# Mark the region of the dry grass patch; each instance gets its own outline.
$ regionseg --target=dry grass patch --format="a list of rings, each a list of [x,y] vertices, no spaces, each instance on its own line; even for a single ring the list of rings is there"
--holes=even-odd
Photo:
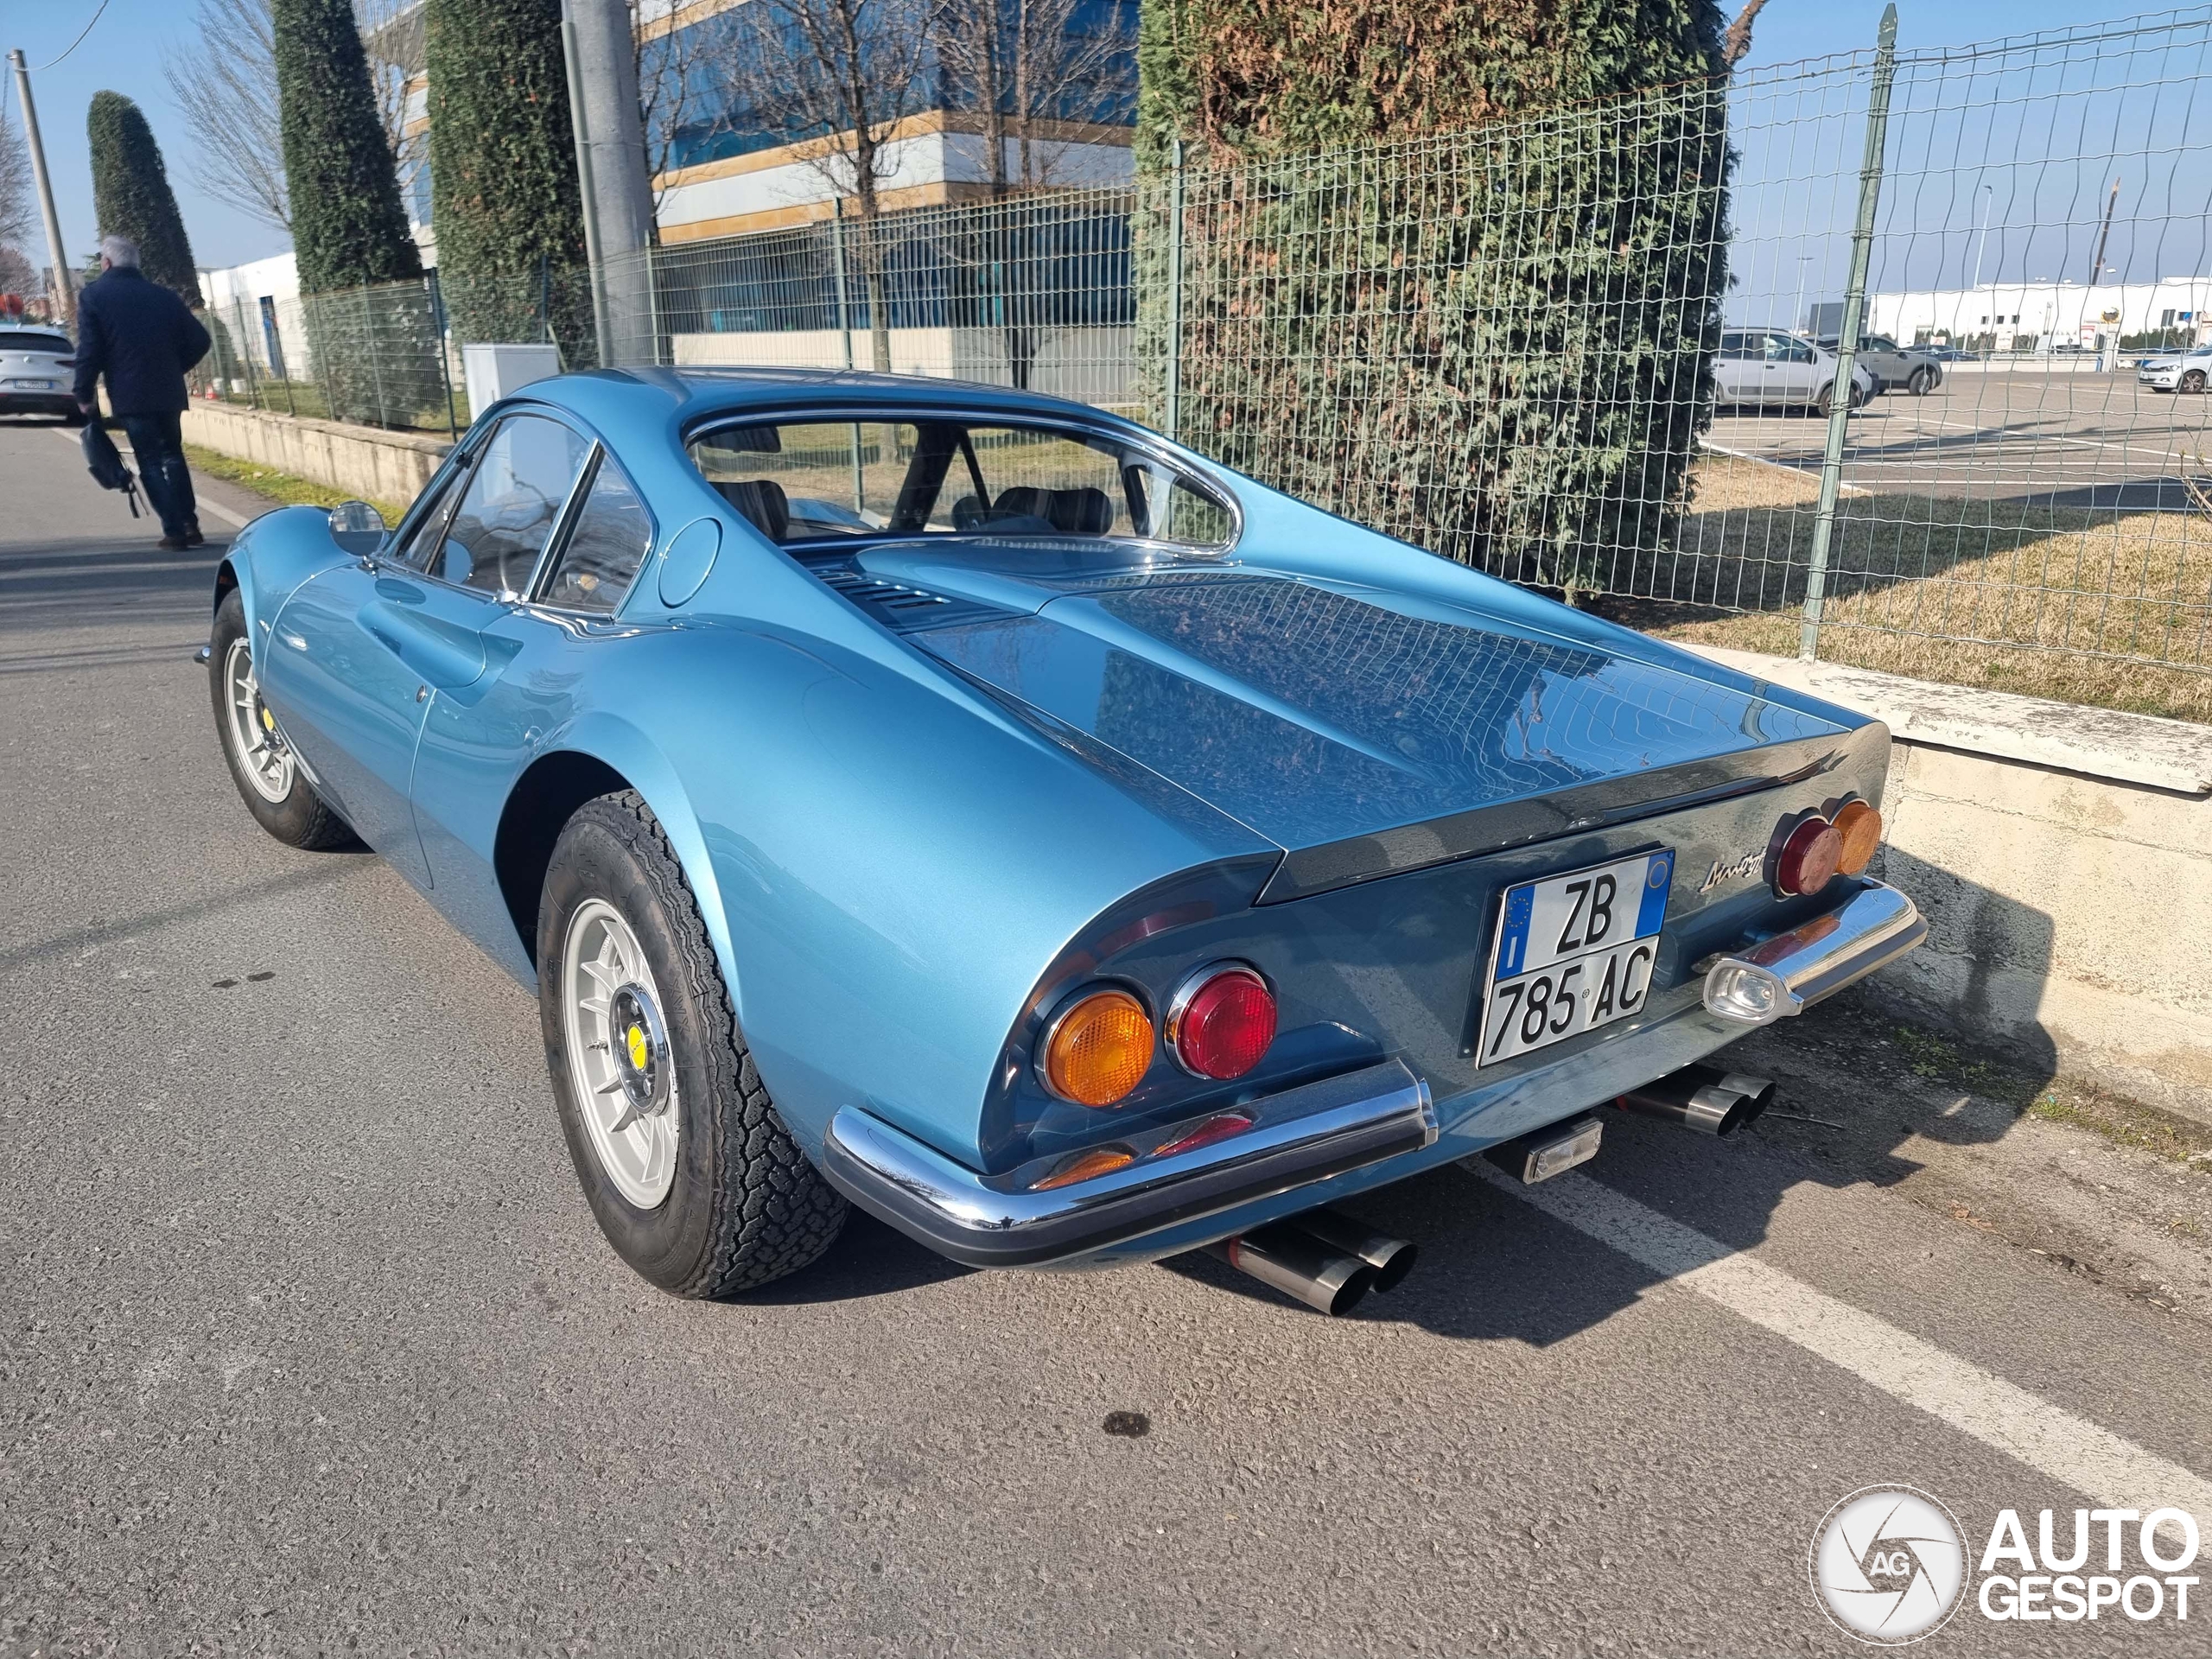
[[[1821,658],[1936,680],[2212,722],[2212,521],[2195,514],[2084,509],[1898,494],[1848,496],[1839,501],[1821,638]],[[1669,601],[1602,601],[1605,613],[1677,641],[1795,654],[1814,534],[1816,476],[1753,462],[1717,457],[1701,462],[1678,557],[1637,573],[1637,588]]]

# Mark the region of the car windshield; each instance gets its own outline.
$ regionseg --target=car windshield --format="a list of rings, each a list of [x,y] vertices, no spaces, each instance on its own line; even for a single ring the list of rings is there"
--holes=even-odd
[[[988,421],[934,418],[918,421],[798,422],[729,424],[699,434],[688,445],[694,463],[726,500],[770,539],[784,545],[879,535],[1134,540],[1202,549],[1224,546],[1235,534],[1233,510],[1213,489],[1147,449],[1096,431]]]

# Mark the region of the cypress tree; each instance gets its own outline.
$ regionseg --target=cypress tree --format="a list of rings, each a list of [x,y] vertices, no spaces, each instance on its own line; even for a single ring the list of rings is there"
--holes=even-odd
[[[1139,152],[1155,166],[1179,137],[1186,155],[1179,435],[1233,466],[1369,524],[1503,575],[1567,588],[1628,588],[1676,533],[1699,432],[1708,419],[1725,260],[1726,148],[1720,10],[1708,0],[1154,0],[1141,20]],[[1140,223],[1141,344],[1156,405],[1163,394],[1166,194],[1149,187]]]
[[[198,296],[198,283],[188,240],[157,143],[141,110],[131,99],[110,91],[99,91],[90,102],[87,121],[96,214],[101,234],[125,236],[139,246],[143,274],[191,301]]]
[[[464,333],[479,339],[530,338],[549,325],[575,359],[589,324],[573,301],[582,284],[560,281],[585,261],[585,244],[562,36],[560,0],[429,0],[425,17],[431,178],[442,289]],[[548,315],[540,316],[541,276],[560,287]]]
[[[293,208],[293,232],[301,286],[308,294],[419,276],[423,267],[404,214],[393,162],[379,118],[351,0],[270,0],[286,175]]]

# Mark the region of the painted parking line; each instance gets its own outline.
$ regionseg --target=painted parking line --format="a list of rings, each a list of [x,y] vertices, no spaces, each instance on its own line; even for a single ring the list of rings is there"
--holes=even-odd
[[[195,501],[199,510],[236,529],[244,529],[251,521],[204,497],[195,491]],[[67,428],[48,428],[73,447],[80,447],[81,441],[74,429]]]
[[[2201,1536],[2212,1537],[2212,1482],[2111,1432],[1577,1173],[1529,1187],[1479,1158],[1459,1167],[1708,1300],[1816,1355],[1891,1396],[2106,1505],[2148,1511],[2168,1506],[2184,1508],[2198,1517]]]

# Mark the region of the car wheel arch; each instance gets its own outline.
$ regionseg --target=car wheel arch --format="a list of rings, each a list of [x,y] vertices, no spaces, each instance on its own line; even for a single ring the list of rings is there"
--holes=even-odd
[[[591,799],[625,791],[636,791],[659,821],[700,908],[734,1005],[743,1013],[727,925],[703,835],[666,760],[639,734],[635,745],[590,741],[590,734],[570,732],[569,743],[537,754],[518,777],[502,805],[493,845],[493,874],[527,960],[536,966],[539,910],[544,878],[560,834],[577,810]]]

